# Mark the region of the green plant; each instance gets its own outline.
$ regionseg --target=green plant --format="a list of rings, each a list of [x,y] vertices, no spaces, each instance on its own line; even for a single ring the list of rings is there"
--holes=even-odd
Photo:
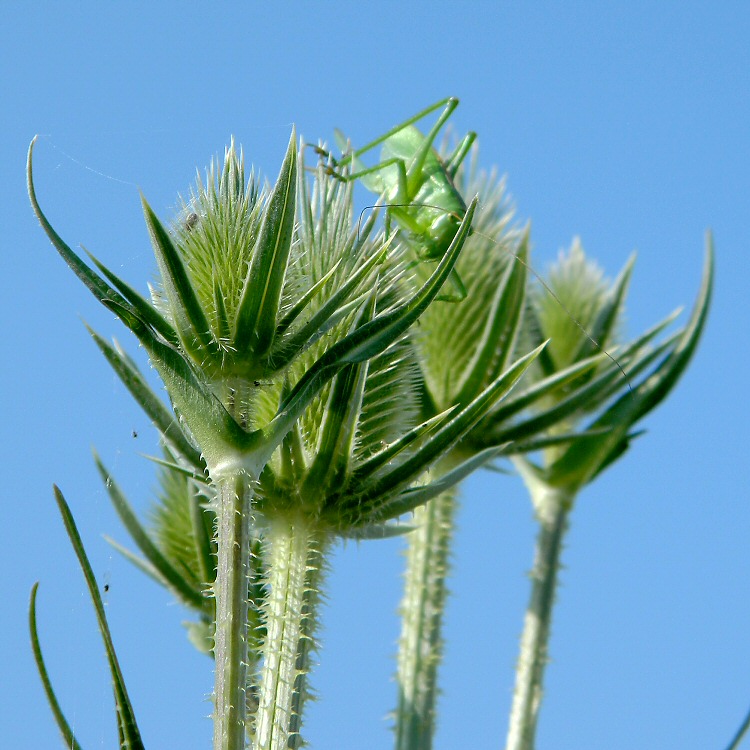
[[[205,186],[200,183],[171,233],[144,202],[144,212],[163,281],[149,303],[93,257],[98,276],[56,235],[37,202],[29,153],[29,191],[36,214],[60,254],[94,294],[137,336],[166,385],[175,415],[160,405],[126,355],[94,337],[163,433],[174,467],[197,478],[205,465],[208,502],[193,502],[192,532],[200,541],[199,574],[189,580],[150,544],[150,567],[200,611],[204,622],[213,616],[216,675],[215,748],[243,748],[247,729],[248,685],[254,684],[247,665],[260,664],[252,737],[257,748],[297,746],[319,582],[325,551],[333,537],[388,534],[388,522],[415,508],[497,452],[492,450],[459,466],[439,483],[413,484],[513,386],[542,348],[516,361],[462,410],[452,410],[420,424],[409,404],[415,370],[405,335],[435,297],[451,271],[468,231],[477,201],[472,202],[456,236],[432,275],[418,290],[401,281],[400,247],[380,236],[352,228],[351,190],[319,169],[312,194],[308,192],[293,136],[277,183],[269,196],[245,180],[241,157],[230,147],[222,169],[213,168]],[[258,661],[248,658],[249,628],[257,605],[265,632]],[[209,550],[202,505],[211,513],[216,537]],[[263,570],[252,570],[253,539],[261,541]],[[250,602],[248,582],[259,577],[264,595]],[[201,601],[205,584],[211,584],[213,607]],[[215,553],[217,573],[205,581]],[[108,477],[112,498],[122,495]]]
[[[431,307],[421,321],[418,345],[426,392],[427,416],[471,399],[479,388],[520,351],[550,340],[518,388],[484,417],[440,465],[444,468],[494,445],[505,445],[529,489],[540,529],[532,576],[533,589],[522,642],[508,748],[531,750],[539,705],[562,537],[576,494],[626,451],[633,436],[632,427],[667,396],[692,357],[704,325],[710,301],[713,273],[713,252],[709,236],[703,285],[689,323],[660,342],[658,338],[675,316],[671,316],[627,345],[616,340],[632,265],[631,261],[610,289],[602,282],[601,273],[584,255],[578,243],[552,270],[548,281],[536,276],[527,284],[529,229],[520,234],[509,230],[510,217],[501,182],[476,170],[476,152],[470,168],[459,173],[457,183],[465,194],[478,194],[483,208],[456,266],[466,285],[467,298],[454,309],[438,305]],[[399,703],[397,733],[399,750],[431,747],[434,725],[437,670],[446,573],[454,524],[456,493],[451,491],[420,510],[415,521],[419,530],[409,536],[405,610],[427,613],[421,622],[405,617],[399,657]],[[429,633],[418,649],[414,647],[416,633]],[[543,469],[531,460],[535,454],[542,455]]]
[[[665,398],[691,359],[705,322],[712,284],[712,250],[709,242],[703,287],[687,327],[660,340],[670,318],[627,345],[615,341],[631,264],[610,289],[600,283],[578,247],[546,281],[529,284],[529,231],[514,230],[500,183],[465,161],[474,137],[471,133],[445,158],[432,145],[458,100],[445,99],[344,158],[317,165],[310,179],[293,131],[275,187],[264,188],[232,144],[189,194],[171,226],[164,225],[143,199],[144,213],[162,281],[146,299],[92,256],[89,267],[54,231],[37,201],[29,149],[28,181],[32,207],[55,248],[85,286],[133,332],[167,387],[170,408],[161,401],[123,349],[91,330],[95,343],[159,431],[165,452],[157,461],[162,485],[148,525],[141,522],[101,459],[95,459],[114,505],[141,554],[117,548],[196,613],[189,640],[215,659],[214,750],[299,748],[327,556],[335,540],[407,534],[409,548],[398,667],[397,750],[425,750],[432,745],[447,575],[458,482],[478,467],[510,457],[527,483],[541,527],[529,620],[522,650],[509,748],[532,748],[562,535],[576,493],[628,449],[633,425]],[[142,746],[97,593],[92,593],[115,685],[121,748]],[[358,179],[387,197],[385,231],[378,231],[376,212],[361,227],[354,220],[352,189]],[[30,625],[37,663],[65,743],[78,747],[49,683],[37,636],[34,589]],[[59,508],[90,587],[88,564],[69,509],[56,489]],[[357,158],[381,142],[387,150],[380,165],[363,169]],[[436,123],[424,137],[411,124],[443,107]],[[441,299],[446,282],[458,293]]]

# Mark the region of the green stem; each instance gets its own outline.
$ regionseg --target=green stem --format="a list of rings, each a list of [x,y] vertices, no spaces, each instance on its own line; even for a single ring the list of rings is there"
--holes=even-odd
[[[409,534],[404,596],[401,607],[402,627],[398,658],[398,678],[399,694],[395,726],[396,750],[429,750],[432,746],[435,723],[437,691],[437,671],[442,655],[442,620],[447,592],[448,557],[453,530],[456,505],[455,492],[446,492],[414,512],[415,530]]]
[[[263,605],[266,630],[253,746],[255,750],[286,750],[303,746],[300,734],[303,705],[307,695],[307,675],[310,670],[310,655],[315,645],[314,638],[323,553],[323,538],[317,530],[303,519],[272,519],[265,533],[266,548],[264,558],[266,569],[267,598]]]
[[[548,648],[555,591],[559,569],[563,539],[568,526],[568,514],[572,503],[569,493],[542,485],[537,485],[532,494],[540,527],[537,540],[533,569],[531,574],[532,584],[531,598],[524,622],[506,750],[533,750],[539,710],[542,697],[544,672],[548,659]]]
[[[218,559],[214,592],[216,601],[215,660],[215,695],[214,750],[245,750],[246,697],[248,650],[248,582],[250,558],[250,526],[252,484],[248,476],[241,474],[219,481],[217,517]]]

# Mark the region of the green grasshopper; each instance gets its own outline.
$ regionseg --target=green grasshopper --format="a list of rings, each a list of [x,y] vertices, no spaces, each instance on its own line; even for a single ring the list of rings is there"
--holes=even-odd
[[[330,160],[329,174],[345,181],[360,180],[367,189],[383,197],[387,209],[386,220],[386,232],[390,231],[390,222],[394,220],[420,260],[439,261],[448,249],[467,210],[465,201],[454,185],[454,177],[477,135],[470,131],[446,159],[442,159],[433,147],[436,137],[460,101],[454,97],[438,101],[358,150],[349,151],[346,139],[340,131],[336,131],[337,144],[345,156],[337,160],[320,147],[316,151]],[[455,293],[442,299],[460,301],[466,297],[466,288],[455,269],[449,277]],[[441,107],[443,111],[425,137],[414,124]],[[364,167],[359,157],[382,143],[381,161],[373,167]],[[342,173],[337,170],[349,166],[351,171]]]

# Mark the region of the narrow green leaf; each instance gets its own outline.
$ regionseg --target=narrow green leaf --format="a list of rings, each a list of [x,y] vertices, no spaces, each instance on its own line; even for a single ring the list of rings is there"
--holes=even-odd
[[[712,233],[708,232],[706,238],[706,247],[701,289],[693,311],[680,342],[672,353],[666,366],[661,368],[655,381],[649,381],[644,389],[644,396],[640,403],[638,414],[638,420],[660,403],[672,389],[692,358],[706,323],[713,291],[714,269],[714,250]]]
[[[458,484],[465,478],[491,460],[501,454],[501,448],[497,447],[482,450],[460,464],[455,468],[430,483],[407,489],[398,494],[394,499],[386,504],[375,513],[375,520],[386,520],[400,517],[410,512]]]
[[[357,528],[349,528],[340,530],[340,536],[347,539],[353,539],[358,541],[369,540],[388,539],[408,534],[414,530],[415,526],[404,523],[375,523]]]
[[[297,154],[296,135],[293,127],[287,151],[278,179],[270,197],[262,223],[252,260],[242,293],[236,317],[233,338],[233,347],[241,356],[250,348],[256,355],[266,353],[273,344],[285,276],[294,233],[297,172]]]
[[[102,304],[124,323],[129,330],[141,341],[149,339],[156,338],[154,331],[141,320],[133,311],[130,305],[126,303],[122,304],[116,300],[106,299],[101,299]]]
[[[165,468],[169,470],[183,475],[193,480],[201,483],[205,485],[209,485],[209,479],[202,470],[198,472],[191,468],[179,465],[173,461],[166,460],[157,456],[141,453],[140,455],[150,461],[157,465]]]
[[[147,202],[145,197],[141,196],[144,215],[162,279],[163,286],[168,298],[178,333],[186,349],[197,356],[198,361],[203,361],[204,355],[216,353],[216,343],[212,337],[210,327],[182,259],[169,234]]]
[[[320,447],[306,478],[302,496],[306,496],[305,488],[323,487],[333,489],[342,482],[349,473],[354,443],[363,400],[369,361],[346,367],[336,375],[324,413],[321,428]]]
[[[62,258],[76,275],[98,300],[114,311],[128,327],[132,330],[139,325],[146,326],[138,316],[137,312],[127,300],[89,268],[80,258],[62,239],[52,227],[42,210],[37,200],[33,180],[32,156],[36,138],[35,136],[29,147],[27,163],[27,181],[28,191],[33,210],[46,234]]]
[[[150,562],[131,551],[108,535],[104,534],[103,539],[129,562],[163,588],[168,589],[169,585],[156,568]]]
[[[31,592],[29,610],[29,626],[32,649],[38,672],[42,682],[49,705],[52,711],[57,725],[62,735],[65,746],[69,750],[83,750],[78,742],[62,710],[51,683],[39,642],[36,620],[36,599],[39,582],[33,585]]]
[[[578,440],[588,437],[603,435],[609,431],[608,428],[602,428],[587,430],[584,432],[571,432],[552,435],[545,435],[528,439],[504,443],[500,456],[513,456],[530,453],[544,449],[557,446],[570,444]]]
[[[169,343],[176,346],[179,342],[179,338],[176,332],[169,322],[144,298],[125,282],[118,277],[99,261],[93,254],[86,250],[87,255],[100,271],[124,296],[131,304],[141,320],[161,335]]]
[[[591,328],[582,339],[578,351],[573,355],[572,360],[580,359],[588,356],[597,351],[604,351],[608,345],[612,332],[620,316],[634,266],[636,255],[632,254],[610,290],[606,299],[599,310],[596,318]]]
[[[523,236],[516,257],[519,262],[510,262],[491,302],[484,328],[475,348],[475,353],[469,366],[467,367],[454,402],[461,404],[468,403],[480,390],[483,383],[493,380],[501,373],[510,354],[520,321],[525,299],[526,275],[529,239],[528,228]],[[502,354],[497,350],[500,342],[505,345]]]
[[[300,298],[284,316],[279,323],[276,330],[276,338],[282,336],[332,277],[341,265],[343,258],[339,259],[324,276],[307,291]]]
[[[355,486],[363,483],[365,479],[372,476],[380,469],[392,461],[401,453],[418,441],[422,440],[432,432],[437,430],[450,416],[458,412],[459,406],[457,405],[440,413],[407,431],[397,440],[389,444],[358,466],[350,478],[350,485]]]
[[[104,643],[114,687],[117,719],[121,750],[144,750],[132,707],[116,655],[108,625],[101,596],[92,570],[72,515],[63,495],[57,486],[54,486],[54,493],[66,530],[84,575],[95,610],[100,631]]]
[[[349,297],[377,263],[382,262],[387,251],[389,242],[362,265],[321,307],[310,319],[306,324],[302,326],[284,341],[280,342],[272,351],[269,357],[274,367],[281,369],[308,347],[326,330],[332,318],[340,319],[346,302]]]
[[[556,372],[536,382],[510,397],[494,410],[488,419],[490,423],[487,427],[488,431],[494,426],[504,427],[509,422],[511,418],[527,409],[539,400],[560,391],[589,370],[597,366],[602,361],[602,355],[596,355],[588,359],[574,364],[564,370]]]
[[[742,722],[740,726],[727,747],[726,750],[735,750],[739,747],[742,740],[750,729],[750,712],[748,712]]]
[[[154,424],[166,441],[199,472],[203,472],[203,465],[200,458],[200,454],[187,440],[175,418],[159,397],[152,391],[132,361],[118,348],[112,346],[97,334],[94,330],[87,326],[89,332],[105,357],[134,398]]]
[[[363,400],[369,362],[369,360],[343,368],[334,378],[322,419],[319,448],[307,475],[301,493],[303,497],[316,488],[329,488],[344,481],[344,477],[349,473],[352,451]],[[375,297],[374,293],[356,323],[358,327],[371,320],[375,310]]]
[[[179,598],[199,610],[205,609],[205,597],[190,584],[177,570],[162,553],[139,522],[136,515],[119,487],[96,453],[94,453],[94,458],[97,468],[104,483],[112,503],[126,529],[144,556],[154,567]]]

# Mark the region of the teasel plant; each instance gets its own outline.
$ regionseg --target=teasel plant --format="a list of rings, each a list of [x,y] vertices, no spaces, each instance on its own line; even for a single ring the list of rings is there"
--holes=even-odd
[[[381,537],[404,530],[396,521],[430,500],[500,453],[498,444],[489,445],[434,477],[428,471],[507,396],[544,348],[544,342],[500,369],[470,400],[424,418],[418,405],[419,379],[410,335],[453,269],[468,234],[477,204],[472,200],[449,247],[423,283],[415,287],[398,238],[374,231],[374,216],[359,227],[352,220],[351,186],[318,169],[310,192],[294,132],[274,189],[246,183],[242,159],[233,147],[192,194],[172,228],[164,225],[143,199],[144,213],[162,279],[148,300],[91,255],[91,267],[57,235],[37,201],[32,168],[33,142],[28,154],[28,186],[33,209],[54,247],[86,287],[136,336],[165,385],[171,408],[160,402],[125,351],[92,331],[95,341],[160,432],[164,445],[165,497],[177,498],[183,533],[177,530],[174,511],[164,501],[150,533],[139,521],[101,460],[96,459],[112,498],[142,554],[134,560],[199,614],[191,639],[206,650],[211,643],[215,664],[214,750],[240,750],[248,740],[259,750],[300,747],[302,715],[326,554],[335,539]],[[113,677],[121,748],[143,747],[98,598],[92,591]],[[67,745],[78,746],[53,692],[40,649],[34,649],[46,691]],[[55,492],[69,535],[89,581],[83,548],[62,494]],[[38,645],[35,616],[31,617],[32,641]]]
[[[532,592],[521,644],[507,750],[532,750],[540,700],[555,590],[565,529],[577,494],[625,452],[636,435],[633,426],[667,396],[690,361],[704,326],[710,301],[713,275],[713,247],[708,236],[702,287],[687,325],[663,337],[675,314],[631,342],[621,342],[623,309],[633,259],[611,286],[576,243],[551,271],[547,281],[535,273],[529,262],[529,228],[519,231],[511,226],[512,210],[500,179],[479,169],[475,146],[470,164],[457,173],[456,186],[466,194],[479,194],[480,208],[456,268],[465,285],[468,297],[453,309],[443,305],[432,306],[422,318],[415,339],[423,381],[425,418],[470,402],[516,355],[545,340],[550,341],[512,394],[488,412],[432,471],[437,474],[494,446],[502,446],[496,458],[509,457],[527,486],[540,529],[532,574]],[[397,750],[429,750],[434,737],[444,614],[458,494],[455,486],[415,511],[408,543],[402,628],[398,657],[398,699],[395,724]]]
[[[597,368],[582,375],[572,388],[556,393],[530,408],[564,409],[567,402],[577,406],[548,432],[584,430],[579,441],[545,448],[535,457],[517,455],[513,460],[529,494],[539,529],[531,574],[531,592],[523,628],[506,750],[533,750],[543,690],[543,676],[548,657],[551,622],[565,536],[577,497],[608,467],[623,457],[634,440],[644,432],[635,426],[668,396],[692,359],[706,323],[713,289],[713,243],[710,232],[707,236],[701,287],[687,323],[675,332],[661,337],[678,313],[670,315],[633,342],[622,343],[624,306],[634,261],[633,255],[613,282],[607,281],[598,265],[587,258],[578,239],[553,265],[546,280],[539,279],[528,298],[524,346],[549,335],[551,343],[536,363],[529,379],[532,383],[552,377],[586,359],[597,349],[608,356]],[[486,430],[490,441],[497,427],[489,423]]]

